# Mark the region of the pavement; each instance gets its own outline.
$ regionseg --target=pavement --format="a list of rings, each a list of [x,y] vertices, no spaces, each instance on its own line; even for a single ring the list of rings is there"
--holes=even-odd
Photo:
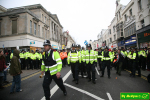
[[[51,90],[51,100],[120,100],[120,93],[123,92],[149,92],[150,94],[150,87],[149,89],[150,84],[147,82],[146,77],[143,76],[141,77],[136,76],[135,78],[131,77],[129,77],[130,72],[128,71],[122,71],[122,75],[120,76],[117,75],[115,70],[113,68],[111,71],[111,79],[108,79],[107,74],[107,69],[105,69],[105,73],[103,78],[101,78],[99,74],[102,72],[96,72],[96,77],[97,79],[96,84],[91,83],[93,82],[88,82],[88,79],[84,78],[83,78],[79,76],[79,83],[78,85],[71,81],[73,80],[72,75],[70,69],[72,68],[68,66],[63,68],[62,67],[61,75],[63,79],[68,95],[66,96],[64,96],[62,92],[57,86],[55,82],[53,80],[50,86]],[[29,70],[23,70],[24,76],[26,72],[27,73],[26,76],[23,77],[23,73],[22,75],[22,79],[21,86],[23,90],[23,92],[16,93],[16,92],[13,94],[9,94],[10,89],[11,87],[11,83],[10,83],[7,85],[4,86],[6,87],[2,90],[0,90],[0,100],[45,100],[44,96],[44,92],[42,87],[43,79],[44,78],[39,78],[40,72],[39,70],[33,70],[35,71]],[[150,73],[147,71],[142,71],[142,73]]]

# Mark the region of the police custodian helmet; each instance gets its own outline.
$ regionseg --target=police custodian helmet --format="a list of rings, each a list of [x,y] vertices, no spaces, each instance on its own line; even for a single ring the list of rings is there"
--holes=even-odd
[[[47,45],[51,46],[51,45],[49,40],[45,40],[43,44],[43,46]]]
[[[74,44],[72,44],[72,47],[76,47],[76,45]]]
[[[87,47],[91,47],[91,44],[88,44]]]

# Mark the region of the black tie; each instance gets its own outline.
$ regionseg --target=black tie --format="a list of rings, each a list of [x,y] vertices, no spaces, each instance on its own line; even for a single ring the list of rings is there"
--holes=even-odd
[[[46,60],[48,56],[48,52],[46,52],[45,56]]]

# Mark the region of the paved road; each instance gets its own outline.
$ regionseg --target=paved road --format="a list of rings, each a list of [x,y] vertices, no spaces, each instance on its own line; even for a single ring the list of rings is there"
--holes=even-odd
[[[138,77],[135,78],[129,77],[129,72],[125,71],[122,71],[122,76],[119,76],[115,74],[115,70],[113,69],[111,72],[111,79],[109,79],[107,78],[107,74],[106,72],[103,78],[100,78],[97,73],[96,75],[97,79],[96,84],[91,83],[93,82],[88,82],[87,83],[88,79],[80,77],[79,82],[79,84],[77,85],[73,82],[72,81],[72,76],[70,72],[70,67],[64,67],[61,72],[62,76],[65,81],[64,83],[66,87],[68,93],[69,94],[65,97],[60,89],[57,90],[57,87],[53,80],[51,86],[51,93],[53,94],[51,98],[51,100],[120,100],[120,92],[150,92],[150,85],[147,81],[142,78]],[[8,85],[5,89],[1,90],[0,91],[0,100],[43,100],[44,94],[42,86],[43,78],[39,78],[40,73],[38,72],[34,74],[34,75],[26,77],[27,78],[22,79],[22,86],[23,92],[16,93],[12,94],[9,94],[10,88],[11,86]],[[107,70],[104,71],[107,72]]]

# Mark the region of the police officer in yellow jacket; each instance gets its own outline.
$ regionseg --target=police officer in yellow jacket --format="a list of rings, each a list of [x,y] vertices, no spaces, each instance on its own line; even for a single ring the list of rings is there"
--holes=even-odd
[[[67,59],[69,67],[71,64],[71,69],[73,76],[74,79],[72,80],[76,82],[77,85],[78,83],[78,79],[79,81],[78,75],[79,67],[79,63],[81,63],[81,59],[80,54],[77,50],[75,50],[76,45],[74,44],[72,44],[72,49],[69,53]]]
[[[113,58],[111,52],[108,51],[108,47],[106,45],[105,49],[106,50],[102,52],[102,57],[101,61],[103,61],[102,66],[102,73],[101,77],[105,76],[104,75],[105,68],[107,65],[108,78],[110,78],[110,65],[113,60]]]
[[[97,64],[97,60],[96,53],[93,49],[92,51],[91,44],[88,44],[87,47],[88,50],[85,51],[85,60],[88,74],[88,78],[89,78],[88,82],[90,82],[91,80],[91,70],[92,72],[92,82],[95,84],[96,84],[95,79],[95,67]]]
[[[63,80],[62,80],[60,72],[62,68],[62,63],[59,53],[57,51],[53,51],[51,48],[51,45],[49,40],[45,40],[43,46],[44,46],[45,54],[43,56],[41,68],[42,73],[41,71],[42,76],[43,75],[45,71],[45,74],[43,84],[44,94],[46,98],[46,100],[50,100],[50,89],[49,85],[51,84],[52,78],[55,82],[63,92],[66,97],[67,93],[67,92],[63,83]]]

